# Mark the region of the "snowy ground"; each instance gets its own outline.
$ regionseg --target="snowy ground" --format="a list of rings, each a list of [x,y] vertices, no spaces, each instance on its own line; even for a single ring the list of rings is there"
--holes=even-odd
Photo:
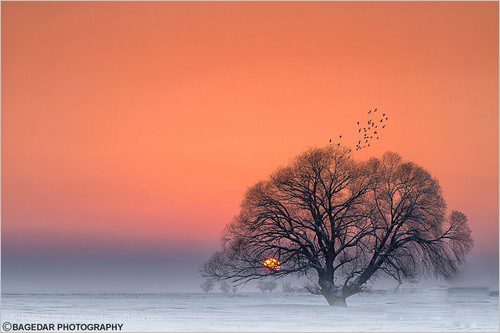
[[[349,308],[329,307],[320,295],[276,293],[270,294],[242,293],[224,295],[219,293],[201,294],[143,294],[21,295],[3,294],[1,308],[2,322],[25,323],[123,323],[123,331],[330,331],[499,331],[499,296],[490,296],[488,290],[433,288],[431,289],[391,291],[352,296],[348,300]]]

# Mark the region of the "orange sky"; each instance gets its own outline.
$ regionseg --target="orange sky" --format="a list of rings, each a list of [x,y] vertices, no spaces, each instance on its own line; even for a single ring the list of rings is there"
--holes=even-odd
[[[477,250],[494,252],[498,251],[498,69],[498,2],[476,2],[286,3],[100,2],[2,2],[2,235],[19,246],[36,248],[94,242],[119,246],[141,243],[159,247],[182,241],[216,245],[223,226],[237,213],[244,190],[308,147],[327,144],[329,138],[344,134],[344,144],[354,144],[357,137],[355,121],[364,118],[370,108],[377,107],[392,118],[381,141],[356,156],[359,160],[393,150],[427,168],[440,180],[450,209],[460,209],[470,217]]]

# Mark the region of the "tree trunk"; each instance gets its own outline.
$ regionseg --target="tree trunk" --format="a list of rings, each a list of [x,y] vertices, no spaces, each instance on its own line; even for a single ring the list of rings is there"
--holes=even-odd
[[[323,293],[323,295],[327,301],[330,306],[334,306],[347,307],[346,298],[347,297],[335,295],[331,293]]]
[[[318,294],[321,293],[325,298],[330,306],[336,306],[347,307],[346,299],[355,293],[340,287],[336,286],[333,282],[326,278],[320,276],[318,283],[319,287]]]

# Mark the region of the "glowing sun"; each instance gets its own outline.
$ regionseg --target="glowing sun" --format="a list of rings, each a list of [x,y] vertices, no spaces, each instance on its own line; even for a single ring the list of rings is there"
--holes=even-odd
[[[268,271],[279,271],[281,267],[281,263],[278,259],[274,258],[269,258],[265,260],[263,264],[264,265],[264,269]]]

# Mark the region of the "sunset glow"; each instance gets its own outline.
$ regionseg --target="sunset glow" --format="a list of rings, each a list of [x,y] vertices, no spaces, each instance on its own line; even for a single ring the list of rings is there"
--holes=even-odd
[[[324,146],[342,136],[342,144],[354,150],[359,139],[357,120],[367,124],[369,109],[391,115],[387,126],[372,146],[353,152],[353,159],[364,160],[391,150],[429,170],[442,186],[449,209],[458,208],[468,216],[476,245],[471,256],[484,261],[490,268],[484,275],[488,281],[498,277],[499,142],[498,129],[498,2],[442,2],[6,2],[2,3],[2,253],[3,288],[34,284],[59,288],[55,273],[77,264],[83,272],[65,280],[90,289],[104,281],[133,290],[138,282],[152,288],[179,288],[186,282],[181,274],[173,278],[161,268],[180,271],[177,260],[194,272],[209,253],[217,249],[223,228],[240,210],[240,203],[247,189],[309,147]],[[44,263],[46,275],[25,274],[21,281],[15,274]],[[101,268],[109,273],[109,279],[91,276],[86,281],[86,272]],[[129,275],[129,265],[140,265],[134,274],[153,271],[141,279]],[[263,266],[279,271],[282,263],[270,257]]]

